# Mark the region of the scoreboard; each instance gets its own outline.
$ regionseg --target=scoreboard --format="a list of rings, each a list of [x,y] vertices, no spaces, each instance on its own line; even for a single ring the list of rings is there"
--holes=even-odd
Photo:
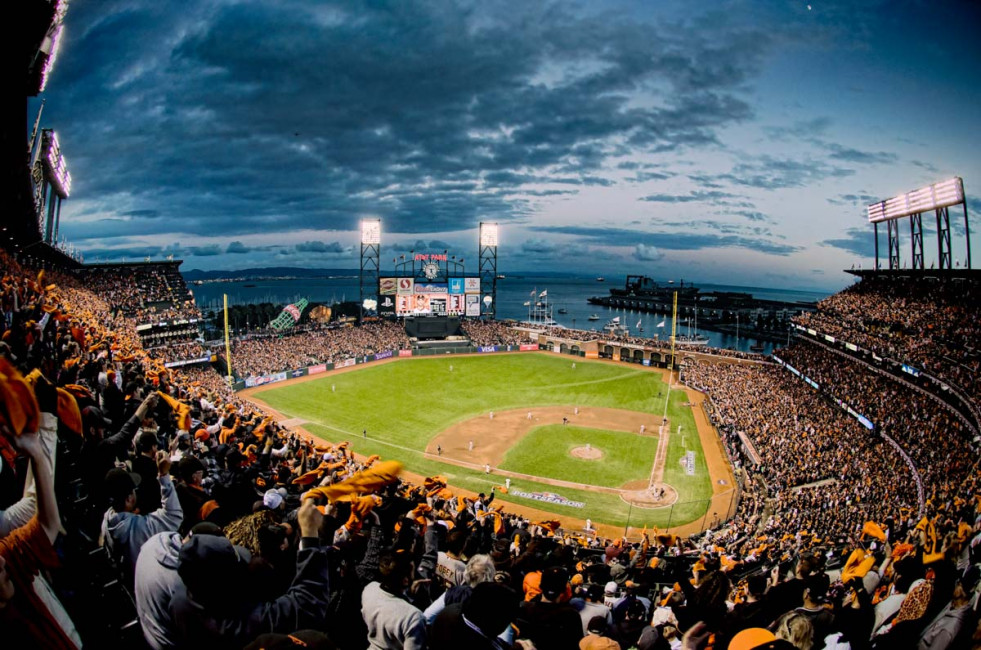
[[[446,282],[431,282],[409,277],[379,277],[378,304],[379,312],[394,313],[398,316],[459,316],[480,317],[480,278],[472,277],[449,277]]]

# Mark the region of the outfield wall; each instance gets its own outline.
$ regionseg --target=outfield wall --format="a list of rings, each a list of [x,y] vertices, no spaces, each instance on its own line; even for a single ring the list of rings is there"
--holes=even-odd
[[[471,346],[447,349],[388,350],[370,355],[358,356],[332,363],[317,364],[282,372],[249,377],[244,380],[234,382],[233,389],[237,391],[310,375],[318,374],[337,369],[370,363],[376,361],[399,357],[437,356],[447,354],[481,354],[501,352],[537,351],[542,348],[537,344],[524,344],[520,345],[496,346]]]

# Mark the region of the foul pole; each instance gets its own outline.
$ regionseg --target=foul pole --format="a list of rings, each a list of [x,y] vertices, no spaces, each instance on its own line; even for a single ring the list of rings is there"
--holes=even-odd
[[[228,299],[227,294],[223,294],[224,302],[224,332],[226,356],[226,360],[227,374],[229,385],[233,385],[232,366],[230,348],[229,323],[228,308]]]

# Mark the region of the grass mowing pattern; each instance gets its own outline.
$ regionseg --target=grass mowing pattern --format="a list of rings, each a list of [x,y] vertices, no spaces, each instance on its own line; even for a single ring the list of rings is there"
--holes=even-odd
[[[429,439],[452,424],[494,411],[557,405],[607,407],[663,414],[666,387],[658,374],[625,366],[587,362],[577,358],[574,370],[570,358],[533,354],[458,357],[406,359],[292,385],[280,385],[261,391],[259,397],[283,414],[308,420],[305,429],[330,441],[350,440],[355,451],[403,461],[409,470],[425,475],[443,474],[454,484],[478,492],[502,483],[501,478],[432,460],[422,453]],[[586,503],[584,509],[556,506],[509,495],[503,499],[581,519],[619,525],[647,526],[686,523],[704,515],[712,489],[690,408],[680,405],[688,400],[682,391],[672,391],[668,412],[673,434],[681,423],[688,447],[696,452],[696,476],[686,476],[679,462],[685,452],[681,436],[671,435],[664,480],[680,492],[679,505],[655,510],[630,509],[618,496],[522,481],[523,490],[556,492],[572,500]],[[361,438],[362,429],[368,429],[368,439]],[[591,461],[601,467],[603,461]]]
[[[606,487],[618,487],[631,480],[648,479],[657,450],[658,438],[628,432],[604,430],[559,424],[537,427],[532,430],[507,452],[500,468],[526,474]],[[588,444],[604,453],[601,459],[590,460],[571,456],[571,450]]]

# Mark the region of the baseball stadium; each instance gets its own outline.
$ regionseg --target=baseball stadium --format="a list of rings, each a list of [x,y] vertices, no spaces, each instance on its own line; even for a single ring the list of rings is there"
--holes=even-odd
[[[865,205],[849,235],[875,245],[872,267],[847,269],[848,287],[813,302],[627,275],[593,296],[606,278],[553,278],[529,292],[506,262],[522,219],[475,216],[453,230],[470,243],[408,241],[397,209],[386,216],[347,215],[329,226],[353,247],[224,242],[222,247],[166,245],[138,260],[88,260],[63,234],[83,227],[123,247],[115,228],[148,212],[122,200],[118,218],[88,220],[97,190],[71,181],[69,140],[45,114],[46,90],[69,13],[67,0],[33,0],[16,43],[27,92],[2,121],[7,207],[0,238],[0,632],[3,648],[248,648],[568,650],[967,648],[978,644],[981,591],[981,275],[972,265],[966,180],[956,174],[920,187],[919,176],[894,180],[915,188],[890,198],[852,189]],[[176,255],[261,254],[346,254],[347,276],[284,276],[283,266],[259,272],[193,271]],[[541,265],[554,250],[534,241],[520,250]],[[577,297],[579,325],[556,296],[562,286]],[[262,301],[236,297],[269,286],[287,287]],[[110,18],[91,24],[82,41],[114,26]],[[277,197],[277,210],[309,205],[299,198]],[[636,260],[658,261],[655,252],[638,243]],[[581,324],[599,319],[593,308],[611,317],[601,330]],[[831,159],[849,154],[817,138]],[[61,213],[75,190],[83,207]],[[320,27],[348,19],[317,14]],[[399,170],[423,154],[405,150]]]

